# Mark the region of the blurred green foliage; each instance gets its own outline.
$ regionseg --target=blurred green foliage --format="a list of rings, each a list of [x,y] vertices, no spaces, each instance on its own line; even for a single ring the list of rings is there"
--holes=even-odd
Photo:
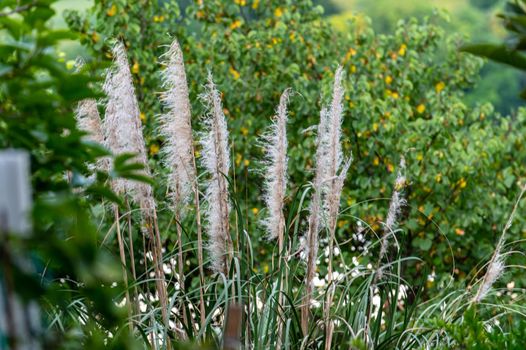
[[[506,43],[502,44],[479,44],[467,45],[463,47],[464,51],[472,53],[479,56],[488,58],[496,62],[505,64],[526,72],[526,56],[524,53],[526,50],[526,24],[524,21],[526,14],[526,1],[521,0],[509,1],[506,6],[507,12],[499,15],[505,27],[509,32],[509,36]],[[521,92],[521,97],[526,98],[526,90]]]
[[[83,133],[78,130],[72,111],[78,101],[85,98],[98,96],[91,86],[99,80],[83,72],[71,72],[55,54],[54,47],[60,40],[77,38],[71,30],[51,30],[47,21],[53,16],[52,1],[28,1],[3,1],[0,7],[0,148],[26,149],[31,158],[31,177],[34,203],[32,217],[33,234],[25,240],[15,236],[0,242],[2,246],[4,268],[12,270],[14,289],[26,300],[39,300],[45,320],[40,336],[45,348],[131,348],[132,344],[127,335],[126,328],[122,332],[124,311],[113,302],[123,292],[119,285],[112,289],[111,284],[120,280],[120,267],[112,255],[98,247],[98,232],[92,221],[90,204],[92,200],[119,200],[104,184],[110,177],[134,175],[115,168],[111,174],[103,173],[92,174],[90,167],[98,158],[109,155],[101,146],[83,141]],[[28,274],[27,269],[20,265],[20,255],[30,256],[37,274]],[[82,300],[83,309],[71,308],[78,300]],[[84,322],[83,312],[89,313],[95,317]],[[115,336],[109,343],[106,331],[114,332]],[[69,344],[73,338],[76,345]]]
[[[203,110],[198,98],[208,70],[212,71],[221,90],[232,139],[235,182],[238,195],[246,198],[244,207],[251,219],[246,223],[253,238],[261,237],[255,222],[261,211],[258,166],[256,160],[262,158],[262,150],[255,141],[269,124],[281,91],[290,86],[297,92],[290,102],[290,178],[293,189],[310,180],[313,163],[314,133],[305,129],[317,123],[321,103],[327,101],[333,70],[341,63],[347,72],[345,117],[343,123],[345,152],[354,154],[354,160],[344,193],[344,207],[350,206],[349,216],[339,222],[339,238],[349,238],[357,229],[357,216],[377,230],[384,217],[398,161],[403,154],[408,160],[408,206],[404,213],[404,232],[400,238],[404,255],[422,256],[437,272],[452,272],[463,277],[487,258],[511,208],[522,173],[526,112],[520,109],[507,119],[495,115],[492,105],[479,103],[473,109],[464,103],[464,91],[471,89],[477,80],[482,61],[457,51],[463,40],[458,36],[447,36],[441,26],[441,17],[436,15],[420,21],[401,21],[391,34],[376,35],[369,24],[356,19],[345,33],[336,31],[322,19],[323,9],[312,5],[310,1],[247,1],[199,1],[188,6],[184,15],[174,2],[153,3],[99,0],[87,14],[71,12],[66,16],[72,28],[81,32],[81,40],[91,49],[95,60],[106,60],[113,39],[123,39],[129,51],[130,63],[138,91],[152,164],[156,164],[158,151],[164,141],[156,135],[157,115],[161,110],[157,96],[161,88],[158,72],[162,67],[157,59],[175,36],[181,43],[184,51],[196,130]],[[513,239],[519,239],[524,229],[524,222],[513,227]],[[258,252],[265,257],[269,251],[262,240]],[[368,231],[367,240],[376,241],[375,232]],[[421,267],[418,263],[411,272],[418,275]],[[155,165],[156,171],[162,175],[167,171]],[[157,194],[162,196],[165,192],[164,184]]]
[[[372,18],[372,26],[379,34],[389,34],[394,32],[399,21],[414,18],[423,19],[428,16],[434,11],[440,11],[445,15],[441,25],[448,34],[461,34],[463,39],[478,43],[499,41],[505,39],[505,34],[496,18],[497,14],[505,4],[505,0],[443,0],[438,2],[422,0],[394,1],[384,0],[369,1],[364,0],[332,0],[327,2],[334,4],[339,8],[339,12],[328,18],[334,25],[342,30],[347,30],[346,23],[355,16]],[[497,111],[503,114],[507,114],[523,104],[516,91],[525,87],[526,83],[524,76],[518,75],[513,69],[488,63],[480,73],[479,83],[468,90],[465,101],[471,106],[475,106],[478,102],[483,101],[492,103]]]

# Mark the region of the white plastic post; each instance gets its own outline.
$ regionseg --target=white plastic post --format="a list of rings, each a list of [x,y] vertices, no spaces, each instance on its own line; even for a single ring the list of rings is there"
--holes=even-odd
[[[9,243],[10,235],[15,236],[26,237],[30,234],[31,228],[30,220],[31,200],[30,169],[29,155],[26,151],[14,150],[0,151],[0,246],[2,253],[0,257],[0,350],[9,349],[24,350],[41,349],[38,339],[38,334],[40,330],[40,312],[36,302],[23,303],[15,292],[16,281],[12,281],[11,264],[16,263],[20,267],[29,266],[28,261],[22,252],[17,252],[11,249]]]
[[[27,235],[31,227],[29,217],[29,211],[31,207],[31,191],[29,173],[30,175],[29,160],[28,152],[17,150],[0,151],[0,230],[12,234]]]

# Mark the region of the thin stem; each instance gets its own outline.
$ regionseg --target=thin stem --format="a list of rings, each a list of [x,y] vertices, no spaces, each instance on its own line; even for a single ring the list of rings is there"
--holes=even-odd
[[[129,319],[129,323],[130,331],[133,331],[132,316],[133,316],[131,302],[129,293],[127,272],[125,251],[120,226],[119,210],[117,205],[114,205],[114,211],[116,227],[116,233],[118,241],[122,272],[123,274],[123,279],[125,287],[125,293],[126,303],[130,320]]]

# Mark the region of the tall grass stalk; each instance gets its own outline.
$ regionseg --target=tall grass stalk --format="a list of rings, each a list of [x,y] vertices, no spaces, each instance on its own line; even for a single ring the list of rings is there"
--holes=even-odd
[[[381,240],[377,266],[378,268],[387,253],[389,245],[389,239],[394,233],[398,224],[398,216],[400,215],[402,207],[407,204],[402,192],[402,191],[406,184],[405,167],[406,169],[405,158],[401,156],[398,172],[396,177],[387,215],[383,228],[383,234]],[[376,274],[377,278],[381,278],[383,269],[377,268]]]
[[[305,337],[308,332],[310,306],[312,298],[312,285],[316,268],[319,242],[318,238],[320,227],[320,222],[322,207],[322,186],[325,172],[327,149],[328,126],[329,118],[327,108],[322,108],[320,115],[320,121],[318,126],[317,135],[316,166],[314,178],[312,185],[312,198],[310,204],[308,222],[308,229],[305,240],[305,247],[307,259],[307,269],[304,282],[305,284],[305,289],[301,307],[301,328]]]
[[[499,238],[494,252],[488,264],[488,267],[480,286],[478,289],[476,294],[472,300],[472,302],[477,303],[481,302],[486,296],[491,289],[494,283],[500,278],[504,271],[505,267],[505,255],[503,250],[506,234],[513,222],[519,204],[526,190],[526,185],[521,188],[519,196],[514,205],[513,209],[503,230]]]
[[[202,158],[204,166],[211,177],[207,183],[206,199],[207,205],[206,211],[207,215],[209,242],[208,246],[211,262],[211,267],[214,272],[222,273],[227,277],[232,255],[232,241],[230,235],[229,222],[230,202],[229,204],[228,186],[226,177],[230,166],[230,161],[227,124],[223,111],[220,94],[213,81],[212,74],[209,73],[206,88],[206,93],[201,96],[208,110],[207,116],[205,120],[206,132],[200,137],[203,150]]]
[[[283,210],[287,186],[287,167],[288,163],[287,150],[288,145],[287,136],[287,105],[290,93],[290,89],[286,89],[281,95],[279,104],[277,108],[276,114],[269,133],[264,138],[264,143],[266,150],[266,165],[264,171],[265,176],[264,193],[264,200],[269,214],[263,220],[263,224],[266,228],[267,238],[272,240],[277,239],[278,245],[278,268],[283,267],[286,262],[287,253],[284,249],[285,219]],[[282,269],[279,278],[278,303],[278,308],[282,307],[284,299],[283,293],[286,288],[284,284],[287,282],[286,269]],[[282,314],[279,313],[277,319],[278,332],[277,339],[277,348],[281,347],[281,342],[283,329]]]
[[[124,45],[119,42],[113,47],[114,67],[109,70],[103,88],[108,97],[103,125],[105,144],[115,154],[131,153],[136,155],[134,159],[143,166],[142,174],[148,176],[150,172],[148,166],[147,157],[137,101]],[[147,183],[122,179],[117,179],[111,185],[117,193],[131,196],[133,202],[139,206],[143,222],[143,231],[148,233],[153,246],[154,268],[157,277],[156,282],[164,324],[169,328],[168,304],[164,273],[162,265],[162,245],[157,223],[157,217],[152,187]],[[167,346],[171,347],[168,339]]]
[[[174,40],[165,54],[166,59],[163,63],[166,67],[162,72],[163,86],[164,92],[160,95],[167,112],[161,115],[161,133],[166,139],[165,147],[163,147],[164,163],[170,170],[169,184],[171,189],[172,203],[177,225],[178,247],[178,274],[181,291],[184,295],[185,286],[183,249],[181,221],[185,214],[184,208],[191,198],[192,193],[199,195],[194,190],[197,182],[194,155],[191,119],[191,107],[184,64],[183,55],[178,41]],[[187,318],[185,306],[181,304],[183,323],[187,326]],[[202,287],[200,288],[200,300],[203,305]],[[201,258],[198,262],[202,266],[202,255],[198,254]],[[203,279],[200,270],[200,284]],[[202,247],[198,245],[198,250],[202,252]],[[197,234],[201,235],[199,226]],[[202,313],[204,305],[199,309]]]
[[[342,165],[343,157],[341,143],[341,126],[343,115],[343,103],[344,89],[342,85],[343,75],[343,70],[340,65],[336,71],[333,87],[332,100],[328,116],[328,125],[327,140],[328,144],[326,149],[328,153],[324,156],[326,163],[323,185],[323,206],[325,217],[324,223],[329,233],[328,285],[326,301],[324,311],[324,316],[326,331],[325,349],[330,349],[334,324],[330,318],[330,311],[332,304],[334,290],[333,277],[333,266],[335,234],[342,190],[351,162],[350,156]]]

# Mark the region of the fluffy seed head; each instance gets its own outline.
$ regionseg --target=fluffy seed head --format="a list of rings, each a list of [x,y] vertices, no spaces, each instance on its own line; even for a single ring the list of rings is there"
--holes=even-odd
[[[103,88],[107,96],[107,101],[103,128],[106,146],[116,155],[127,153],[135,154],[134,160],[146,167],[142,175],[149,175],[145,145],[139,113],[139,109],[126,54],[123,44],[119,42],[113,48],[114,63],[113,68],[108,71]],[[155,203],[151,186],[142,182],[119,179],[112,185],[117,193],[125,193],[131,195],[134,202],[140,205],[141,209],[146,210],[148,214],[153,211]]]
[[[287,118],[287,105],[290,93],[290,89],[286,89],[281,96],[280,101],[275,118],[272,124],[269,134],[264,137],[264,144],[266,148],[266,159],[264,191],[264,200],[268,210],[268,216],[262,221],[266,229],[268,239],[275,239],[281,236],[284,229],[284,219],[283,208],[287,184],[287,165],[288,161],[287,154],[287,148],[288,144],[286,130]]]
[[[405,167],[405,161],[404,157],[401,157],[397,177],[395,181],[393,192],[391,199],[387,216],[386,220],[384,224],[384,233],[381,240],[381,244],[379,257],[379,261],[381,261],[387,252],[388,246],[388,240],[389,236],[393,234],[394,230],[396,230],[398,216],[400,215],[402,207],[406,204],[406,200],[403,196],[402,191],[406,184]]]
[[[160,118],[161,124],[160,132],[165,138],[166,142],[163,148],[163,156],[165,165],[171,170],[169,179],[174,207],[183,208],[190,198],[196,175],[193,160],[193,143],[191,123],[191,108],[182,52],[177,40],[174,40],[165,55],[166,59],[163,63],[166,67],[162,72],[163,87],[164,91],[161,95],[161,99],[166,109],[166,113],[162,114]]]
[[[211,73],[209,73],[205,94],[201,97],[208,110],[205,122],[206,129],[201,138],[202,149],[202,160],[203,164],[210,176],[207,186],[205,197],[207,204],[206,208],[209,240],[208,245],[213,271],[227,273],[232,248],[229,229],[229,213],[230,209],[227,182],[226,178],[230,165],[227,124],[223,111],[220,94],[213,81]]]

